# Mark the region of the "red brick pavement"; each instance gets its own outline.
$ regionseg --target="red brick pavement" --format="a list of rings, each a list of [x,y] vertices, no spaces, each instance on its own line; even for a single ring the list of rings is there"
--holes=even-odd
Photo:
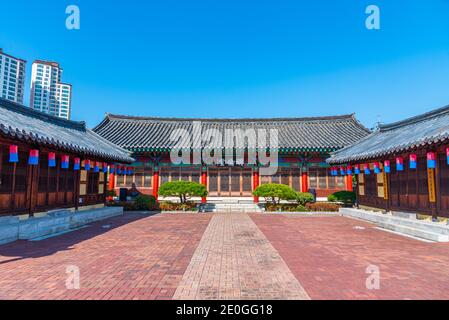
[[[340,217],[318,217],[263,215],[252,215],[252,219],[274,246],[312,299],[449,299],[449,244],[426,243],[376,229],[374,225],[356,220]],[[380,267],[380,290],[367,290],[365,285],[368,275],[365,270],[371,264]],[[359,227],[365,227],[363,231]]]
[[[171,299],[211,218],[211,215],[160,215],[149,217],[136,214],[127,215],[110,219],[71,233],[37,242],[17,242],[0,247],[0,299]],[[66,289],[67,269],[71,264],[80,268],[80,290],[70,290]],[[111,228],[104,228],[107,224]]]

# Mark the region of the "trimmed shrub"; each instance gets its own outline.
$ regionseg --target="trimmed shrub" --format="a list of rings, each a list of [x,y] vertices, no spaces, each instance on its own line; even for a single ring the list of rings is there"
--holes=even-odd
[[[193,202],[189,201],[185,203],[177,203],[169,201],[165,201],[160,203],[160,207],[162,211],[188,211],[192,212],[197,210],[197,205]]]
[[[328,197],[328,201],[332,202],[336,202],[343,203],[344,206],[354,206],[354,205],[356,201],[356,195],[354,192],[348,191],[340,191],[333,194]]]
[[[298,192],[296,198],[297,203],[302,206],[304,206],[308,203],[312,203],[315,202],[314,196],[310,193],[306,193]]]
[[[157,204],[156,198],[154,196],[146,195],[140,195],[135,198],[133,205],[134,207],[137,211],[142,210],[148,211],[156,209],[158,207]]]
[[[307,210],[313,212],[338,212],[340,208],[340,206],[339,205],[334,203],[316,202],[317,203],[308,203],[306,206]]]
[[[304,206],[296,204],[275,204],[267,203],[265,206],[266,211],[269,212],[306,212],[308,211]]]
[[[257,197],[263,197],[269,202],[273,204],[279,204],[281,200],[294,200],[297,198],[297,194],[293,189],[286,185],[278,184],[265,184],[260,186],[254,191],[253,195]]]
[[[169,182],[165,183],[160,187],[159,191],[159,195],[163,197],[178,197],[181,203],[187,203],[189,198],[194,197],[205,197],[208,195],[207,188],[203,185],[199,183],[194,182],[182,181],[177,181],[175,182]]]

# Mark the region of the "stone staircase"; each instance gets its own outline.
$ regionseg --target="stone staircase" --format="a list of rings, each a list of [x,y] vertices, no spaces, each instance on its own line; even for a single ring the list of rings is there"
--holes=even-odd
[[[262,209],[256,204],[252,201],[248,200],[237,200],[227,199],[222,201],[218,200],[209,201],[207,204],[202,204],[200,208],[200,212],[227,213],[257,213],[262,212]]]
[[[407,218],[403,216],[398,216],[390,214],[385,214],[357,209],[342,208],[340,213],[344,216],[365,220],[375,223],[380,227],[389,230],[403,234],[436,242],[449,242],[449,226],[445,224],[419,220],[415,218]]]

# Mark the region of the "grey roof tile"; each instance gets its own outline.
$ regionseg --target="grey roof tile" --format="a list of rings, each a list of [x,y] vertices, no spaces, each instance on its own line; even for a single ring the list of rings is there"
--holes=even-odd
[[[91,130],[87,128],[84,122],[77,122],[63,119],[33,110],[27,107],[0,98],[0,133],[6,136],[23,140],[30,141],[39,145],[45,145],[49,146],[70,152],[80,153],[89,156],[95,156],[107,160],[129,163],[135,161],[130,156],[128,151],[123,149],[100,136]]]
[[[203,134],[208,129],[219,129],[223,136],[221,141],[217,141],[216,146],[224,145],[224,135],[226,129],[239,129],[243,130],[252,129],[277,129],[279,134],[279,148],[292,148],[305,150],[324,149],[331,151],[342,148],[368,135],[369,131],[358,122],[354,115],[348,115],[328,117],[302,118],[247,119],[201,119],[167,118],[135,117],[114,115],[108,114],[104,120],[92,130],[110,141],[128,150],[145,149],[170,148],[174,146],[175,142],[170,140],[170,134],[176,129],[185,129],[191,134],[193,130],[193,125],[195,121],[201,122]],[[193,139],[194,144],[199,145],[200,137],[196,135]],[[206,147],[210,144],[202,142],[201,147]]]
[[[398,122],[387,125],[382,125],[375,132],[351,146],[345,148],[334,153],[328,161],[331,164],[339,164],[366,160],[384,157],[388,155],[395,154],[445,141],[449,140],[449,105],[442,108],[414,117]]]

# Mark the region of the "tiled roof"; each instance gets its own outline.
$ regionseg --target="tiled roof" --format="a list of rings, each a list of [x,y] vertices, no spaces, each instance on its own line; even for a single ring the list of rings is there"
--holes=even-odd
[[[201,122],[201,132],[211,129],[217,129],[222,133],[223,137],[221,141],[217,141],[217,145],[223,146],[226,141],[225,137],[226,129],[239,129],[243,131],[249,129],[269,129],[278,129],[279,147],[285,149],[308,151],[333,151],[344,147],[368,135],[369,131],[358,122],[354,115],[348,115],[329,117],[301,118],[245,119],[196,119],[174,118],[156,118],[121,116],[108,114],[104,120],[93,130],[110,141],[126,149],[138,152],[159,149],[170,149],[176,145],[175,141],[170,141],[170,134],[177,129],[185,129],[191,136],[195,122]],[[193,137],[193,146],[212,147],[209,143],[200,143],[200,135]],[[251,142],[251,147],[255,145]],[[243,146],[247,147],[248,143]]]
[[[383,157],[391,154],[395,154],[445,141],[449,140],[449,105],[442,108],[411,118],[398,122],[387,125],[381,125],[379,129],[357,143],[334,153],[328,161],[330,164],[338,164],[354,162]]]
[[[129,163],[134,161],[129,155],[128,151],[121,148],[108,141],[86,127],[85,122],[78,122],[62,119],[57,117],[33,110],[30,108],[0,98],[0,134],[9,137],[41,145],[53,147],[69,152],[73,152],[83,154],[87,156],[94,156],[105,160]]]

